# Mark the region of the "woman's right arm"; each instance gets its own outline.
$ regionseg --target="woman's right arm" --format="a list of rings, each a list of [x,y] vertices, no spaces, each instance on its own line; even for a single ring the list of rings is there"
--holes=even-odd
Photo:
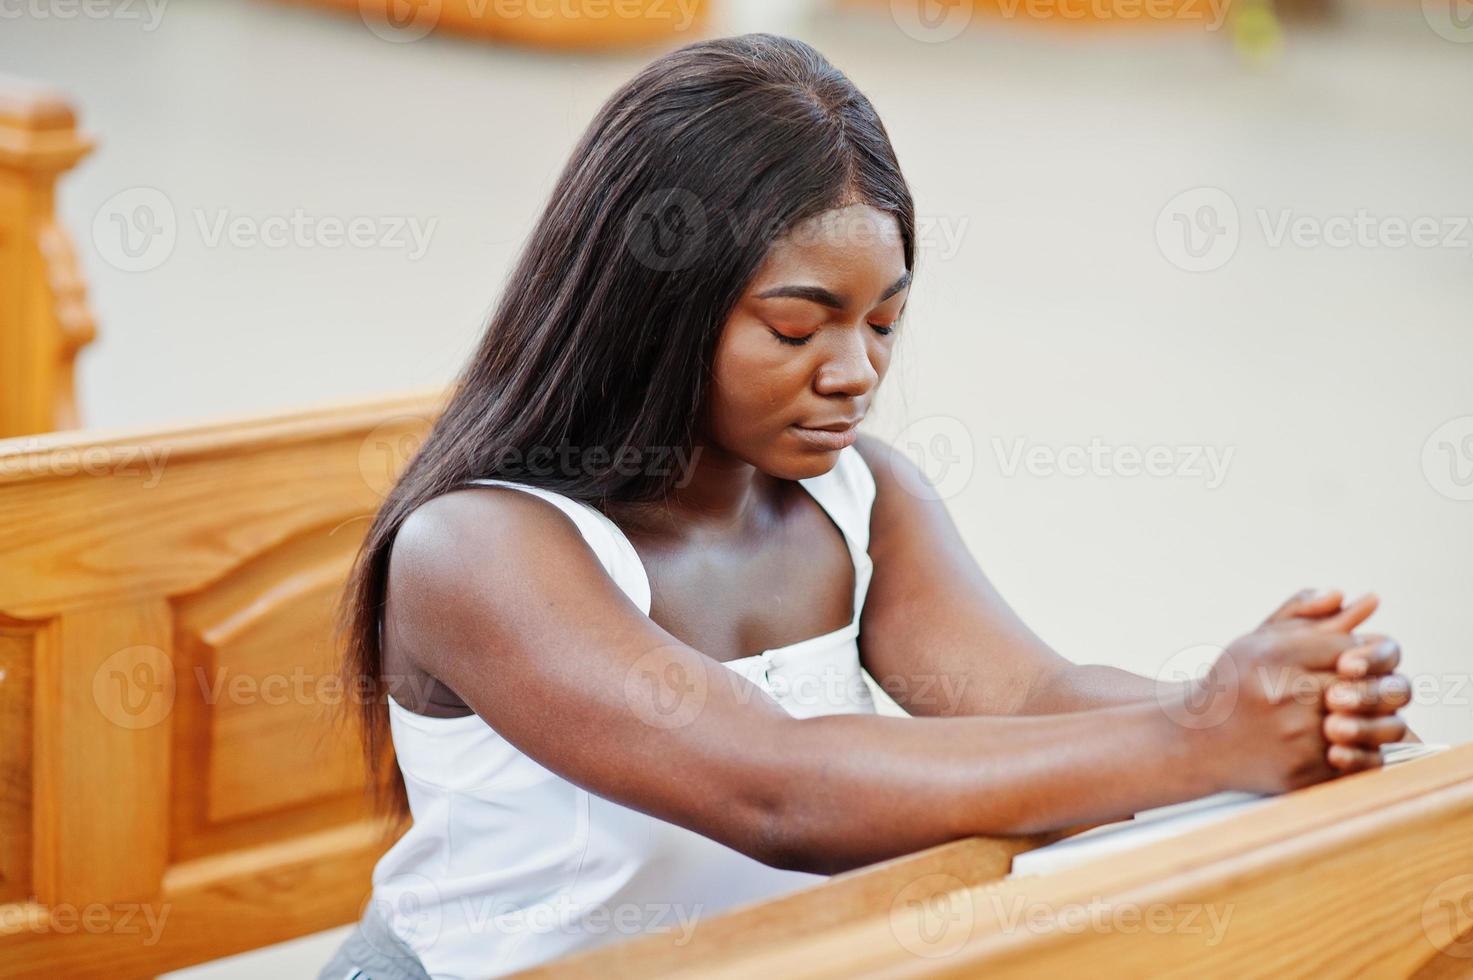
[[[1275,792],[1328,778],[1319,695],[1350,636],[1312,630],[1253,633],[1232,646],[1200,695],[1208,700],[1187,704],[1178,688],[1156,700],[1053,716],[920,718],[844,715],[797,720],[756,686],[652,623],[613,582],[572,521],[552,504],[519,490],[490,488],[454,492],[422,506],[399,531],[390,563],[386,627],[416,666],[450,687],[499,734],[543,766],[597,795],[696,831],[775,867],[831,874],[974,834],[1013,835],[1096,822],[1230,788]],[[1315,684],[1314,699],[1279,699],[1272,687],[1288,678]],[[1229,706],[1225,717],[1207,726],[1194,722],[1215,704]]]

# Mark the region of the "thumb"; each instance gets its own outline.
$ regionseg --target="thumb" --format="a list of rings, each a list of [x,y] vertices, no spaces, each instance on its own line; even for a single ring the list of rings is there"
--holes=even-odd
[[[1287,631],[1272,635],[1283,660],[1305,671],[1324,676],[1326,683],[1333,682],[1338,676],[1334,671],[1340,656],[1357,645],[1356,639],[1351,635],[1330,630],[1315,629]]]

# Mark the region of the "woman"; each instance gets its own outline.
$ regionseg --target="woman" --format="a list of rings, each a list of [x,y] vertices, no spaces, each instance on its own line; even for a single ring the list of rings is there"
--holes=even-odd
[[[1371,597],[1343,606],[1339,593],[1299,594],[1226,651],[1201,683],[1166,685],[1116,669],[1073,665],[1042,644],[995,594],[917,469],[881,442],[855,434],[889,367],[915,268],[913,203],[883,126],[865,96],[806,44],[751,34],[692,45],[657,60],[610,98],[576,149],[453,398],[374,521],[349,588],[347,673],[386,694],[362,705],[370,765],[413,824],[377,866],[369,914],[324,976],[481,976],[503,973],[650,928],[688,929],[696,917],[807,885],[823,876],[973,834],[1019,834],[1099,821],[1225,789],[1274,793],[1380,763],[1378,746],[1405,733],[1394,710],[1407,701],[1395,642],[1351,633],[1375,608]],[[878,716],[861,665],[915,717]],[[1326,690],[1348,697],[1326,713]]]

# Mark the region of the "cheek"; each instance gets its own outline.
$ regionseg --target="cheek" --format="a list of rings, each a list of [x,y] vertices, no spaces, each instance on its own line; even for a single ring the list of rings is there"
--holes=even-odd
[[[896,338],[892,335],[888,337],[878,335],[872,332],[871,328],[866,327],[868,359],[877,374],[883,377],[895,350]]]
[[[797,349],[789,350],[783,347],[763,329],[731,331],[718,347],[713,364],[712,425],[715,432],[732,434],[771,429],[776,423],[786,424],[794,401],[801,395],[804,385],[803,356]]]

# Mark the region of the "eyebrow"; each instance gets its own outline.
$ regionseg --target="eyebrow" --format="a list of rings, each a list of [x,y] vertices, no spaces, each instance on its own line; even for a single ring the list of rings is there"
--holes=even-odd
[[[826,288],[808,285],[785,285],[770,289],[758,294],[757,299],[780,298],[797,298],[807,300],[834,309],[843,309],[847,304],[843,299]],[[913,276],[908,269],[899,279],[884,291],[880,297],[879,302],[884,302],[909,285]]]

